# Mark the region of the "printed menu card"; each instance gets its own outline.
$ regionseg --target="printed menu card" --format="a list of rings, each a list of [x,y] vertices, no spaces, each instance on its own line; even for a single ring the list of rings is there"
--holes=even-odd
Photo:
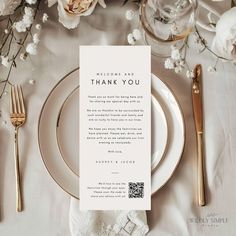
[[[80,98],[79,102],[80,110],[80,137],[79,143],[80,149],[79,157],[80,161],[80,210],[150,210],[151,206],[151,58],[149,46],[80,46]]]

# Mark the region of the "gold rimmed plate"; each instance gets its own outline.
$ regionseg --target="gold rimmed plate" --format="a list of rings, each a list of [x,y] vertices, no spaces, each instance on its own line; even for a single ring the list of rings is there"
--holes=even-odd
[[[79,177],[72,172],[65,164],[60,152],[59,148],[57,144],[56,131],[56,126],[58,118],[58,115],[62,106],[62,105],[69,95],[75,88],[79,86],[79,80],[78,69],[68,74],[62,79],[58,82],[49,94],[44,104],[40,113],[39,121],[38,126],[38,137],[39,147],[44,164],[48,172],[55,181],[62,189],[75,198],[79,198]]]
[[[79,95],[79,86],[76,89],[72,91],[63,104],[59,112],[57,122],[57,137],[58,145],[61,155],[65,162],[67,166],[71,169],[73,173],[79,176],[79,155],[78,157],[79,149],[79,111],[78,107]],[[168,133],[167,126],[166,118],[162,108],[156,98],[152,95],[152,148],[151,167],[152,173],[156,169],[166,149]]]
[[[61,156],[65,162],[65,163],[71,170],[75,175],[79,176],[79,120],[79,87],[78,87],[72,91],[64,102],[62,106],[58,115],[57,123],[56,127],[57,137],[58,146],[61,153]]]
[[[79,198],[79,155],[78,151],[79,139],[78,140],[79,128],[79,116],[76,112],[76,101],[78,105],[77,108],[78,113],[79,100],[78,102],[79,92],[79,70],[77,69],[66,76],[54,87],[44,104],[40,116],[38,130],[38,135],[40,151],[45,165],[49,173],[56,182],[60,186],[68,193],[74,197]],[[159,131],[159,132],[152,131],[152,185],[152,193],[154,193],[162,186],[163,186],[173,173],[180,159],[182,153],[184,141],[184,129],[182,113],[177,102],[172,93],[164,83],[153,75],[152,77],[153,89],[152,102],[153,106],[152,113],[152,129]],[[73,147],[70,153],[68,152],[71,144]],[[162,149],[158,148],[163,141]],[[167,131],[167,126],[171,128],[171,130]],[[167,140],[167,133],[168,135],[168,143]],[[71,125],[70,127],[66,125]]]

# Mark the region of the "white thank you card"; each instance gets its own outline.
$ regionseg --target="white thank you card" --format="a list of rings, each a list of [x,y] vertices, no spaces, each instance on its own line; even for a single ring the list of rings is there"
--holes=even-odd
[[[80,53],[80,140],[80,151],[79,155],[80,159],[80,210],[150,210],[151,206],[151,60],[150,47],[146,46],[80,46]]]

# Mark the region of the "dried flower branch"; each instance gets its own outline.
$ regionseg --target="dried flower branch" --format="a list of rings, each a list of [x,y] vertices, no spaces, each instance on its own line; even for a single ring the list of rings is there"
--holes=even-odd
[[[199,32],[199,31],[195,25],[195,31],[196,35],[199,40],[199,42],[203,47],[202,51],[201,52],[203,52],[205,50],[207,50],[217,58],[220,59],[228,61],[232,61],[228,59],[220,56],[218,55],[213,51],[211,49],[207,44],[207,41],[203,38]]]
[[[3,85],[0,94],[0,100],[4,94],[6,90],[7,84],[11,84],[10,82],[10,78],[12,70],[17,64],[16,62],[19,56],[22,60],[21,52],[23,49],[26,58],[28,54],[26,48],[25,44],[27,41],[29,36],[31,36],[33,40],[36,40],[38,45],[39,39],[32,35],[32,27],[38,13],[41,0],[36,1],[22,1],[20,5],[15,9],[14,14],[8,16],[0,17],[0,26],[4,29],[2,34],[0,37],[0,42],[2,42],[0,46],[0,55],[1,59],[0,64],[0,70],[7,70],[6,77],[5,79],[0,78],[1,82]]]

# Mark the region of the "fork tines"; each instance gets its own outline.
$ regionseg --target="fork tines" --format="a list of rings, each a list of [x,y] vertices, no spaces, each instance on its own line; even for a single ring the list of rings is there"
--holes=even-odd
[[[17,85],[15,86],[11,86],[11,102],[10,111],[12,114],[16,113],[21,114],[25,114],[25,108],[23,96],[22,90],[21,86]]]

